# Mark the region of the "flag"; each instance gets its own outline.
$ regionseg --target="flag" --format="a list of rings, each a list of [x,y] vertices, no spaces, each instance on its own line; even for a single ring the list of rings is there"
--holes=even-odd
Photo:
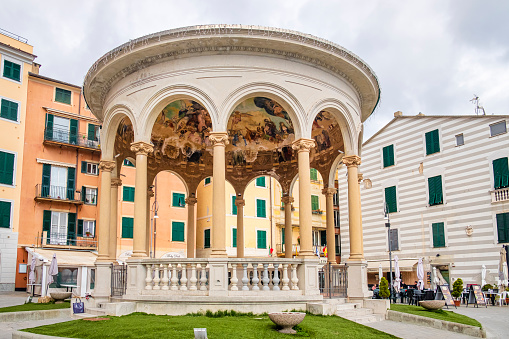
[[[273,252],[273,248],[271,247],[269,247],[269,256],[272,256]]]
[[[323,250],[324,256],[327,257],[327,247],[325,246]]]

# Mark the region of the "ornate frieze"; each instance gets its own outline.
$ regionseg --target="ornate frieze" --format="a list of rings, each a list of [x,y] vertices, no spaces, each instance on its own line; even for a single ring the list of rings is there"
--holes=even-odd
[[[294,202],[294,198],[291,196],[283,196],[281,200],[282,200],[282,201],[285,205],[290,204]]]
[[[348,167],[354,166],[358,167],[361,163],[361,159],[359,156],[355,155],[350,155],[352,156],[344,156],[342,159],[343,164]]]
[[[301,151],[310,152],[310,150],[316,146],[315,140],[311,139],[308,139],[302,138],[297,140],[292,143],[292,148],[298,152],[303,152]]]
[[[322,191],[322,195],[323,193],[326,197],[330,197],[334,195],[337,191],[337,189],[335,188],[324,188]]]
[[[152,147],[154,146],[150,144],[142,141],[138,141],[140,142],[136,142],[132,143],[130,148],[135,154],[148,155],[148,154],[153,152],[154,148]]]
[[[209,139],[212,145],[215,146],[221,146],[219,145],[225,146],[229,143],[228,140],[228,134],[224,132],[211,132],[209,136]]]
[[[121,179],[117,178],[113,178],[112,180],[111,178],[111,187],[114,188],[119,188],[117,187],[122,186],[122,182]]]
[[[99,168],[101,171],[110,172],[114,169],[115,169],[116,165],[114,161],[108,160],[101,160],[99,164]]]

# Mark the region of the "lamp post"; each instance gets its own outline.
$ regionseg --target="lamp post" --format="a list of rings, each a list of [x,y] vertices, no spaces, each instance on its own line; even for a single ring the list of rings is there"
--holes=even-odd
[[[156,252],[156,230],[157,220],[159,217],[157,213],[159,208],[159,204],[158,204],[157,200],[155,200],[152,205],[152,210],[154,211],[154,215],[151,219],[151,239],[153,239],[152,243],[153,247],[153,251],[151,245],[150,249],[150,258],[155,258]]]
[[[390,283],[389,281],[390,287],[390,300],[392,303],[393,291],[392,270],[392,250],[390,232],[390,219],[387,205],[386,207],[385,216],[385,227],[387,227],[388,232],[388,236],[389,256],[390,268],[389,275]]]

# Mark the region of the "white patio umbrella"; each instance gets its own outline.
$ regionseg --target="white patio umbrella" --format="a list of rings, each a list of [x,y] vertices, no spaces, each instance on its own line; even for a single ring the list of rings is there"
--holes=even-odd
[[[382,265],[380,262],[378,270],[379,276],[379,283],[380,285],[380,280],[381,280],[383,276],[383,272]]]
[[[438,285],[440,285],[440,278],[438,276],[436,267],[433,267],[433,289],[437,290]]]
[[[506,287],[508,283],[508,275],[507,266],[506,255],[506,251],[504,247],[503,246],[500,252],[499,271],[499,275],[500,285]]]
[[[28,278],[29,284],[34,284],[35,282],[35,274],[36,260],[35,256],[32,256],[32,258],[30,268],[29,276]]]
[[[398,294],[400,290],[400,285],[401,281],[400,276],[399,262],[398,261],[399,259],[397,255],[394,257],[395,265],[395,279],[393,282],[394,289],[395,289]]]
[[[486,266],[484,265],[482,265],[481,276],[481,287],[485,285],[486,285],[486,275],[487,271],[486,270]]]
[[[424,288],[424,281],[423,283],[424,275],[424,271],[423,267],[422,258],[419,258],[417,268],[417,276],[418,280],[417,287],[420,291],[421,290]]]
[[[46,291],[48,289],[49,285],[53,283],[54,281],[53,276],[57,275],[58,273],[58,267],[56,255],[54,252],[53,257],[48,270],[48,275]]]

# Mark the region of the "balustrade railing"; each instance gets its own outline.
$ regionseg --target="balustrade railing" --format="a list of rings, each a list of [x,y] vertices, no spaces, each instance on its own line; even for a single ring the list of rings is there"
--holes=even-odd
[[[509,200],[509,187],[505,188],[501,188],[491,192],[492,202],[496,202],[505,201]]]

